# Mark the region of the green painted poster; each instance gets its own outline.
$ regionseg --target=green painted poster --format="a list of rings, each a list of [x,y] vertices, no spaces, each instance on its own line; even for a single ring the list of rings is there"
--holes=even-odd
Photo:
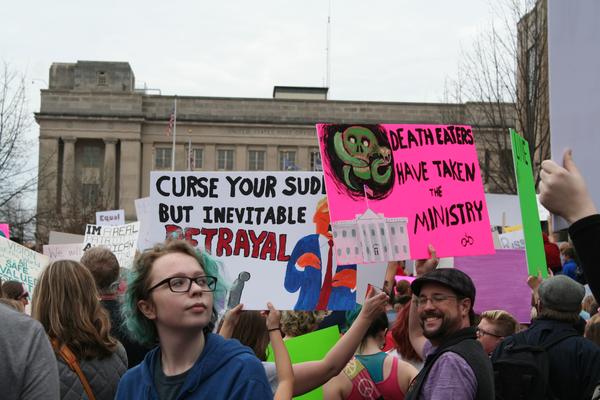
[[[547,264],[544,249],[543,241],[536,197],[532,166],[528,142],[514,130],[510,129],[512,149],[517,188],[521,210],[521,214],[525,243],[528,271],[529,275],[536,276],[540,273],[544,279],[547,277]]]
[[[300,336],[286,340],[284,342],[290,356],[292,364],[310,361],[315,361],[322,360],[330,349],[336,344],[340,337],[338,326],[334,326],[316,331]],[[321,387],[316,389],[301,396],[294,398],[303,400],[314,399],[323,399],[323,392]],[[267,361],[274,362],[274,356],[271,346],[269,346]]]

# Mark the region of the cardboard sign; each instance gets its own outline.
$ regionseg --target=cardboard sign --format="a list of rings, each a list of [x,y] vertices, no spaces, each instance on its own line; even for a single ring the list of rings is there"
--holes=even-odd
[[[125,224],[125,214],[123,209],[118,210],[102,211],[96,212],[96,225],[109,226],[121,225]]]
[[[136,199],[134,202],[136,210],[136,214],[140,225],[139,228],[140,233],[138,239],[138,250],[142,251],[145,249],[152,247],[154,243],[151,239],[151,228],[152,218],[151,201],[149,196],[144,198]]]
[[[511,129],[510,131],[513,157],[517,188],[521,209],[521,214],[527,257],[527,265],[530,276],[538,276],[540,273],[545,279],[547,276],[547,266],[536,197],[531,160],[528,143],[524,138]]]
[[[9,224],[0,224],[0,237],[3,237],[7,239],[10,239],[10,229]]]
[[[406,125],[385,124],[379,125],[344,125],[318,124],[317,128],[331,212],[331,218],[337,247],[350,248],[346,258],[355,262],[372,262],[428,258],[428,244],[434,244],[439,256],[487,254],[494,252],[488,213],[472,130],[469,126]]]
[[[84,237],[83,235],[80,235],[68,233],[54,231],[50,231],[49,238],[49,244],[53,245],[56,244],[66,244],[79,243],[83,243]]]
[[[600,136],[596,125],[600,106],[600,53],[597,48],[600,41],[600,3],[596,0],[580,0],[576,1],[548,0],[548,74],[549,104],[551,135],[550,135],[552,159],[561,166],[565,149],[572,149],[574,161],[585,180],[590,194],[596,206],[600,207],[600,181],[598,177],[598,149],[600,149]],[[567,224],[562,218],[556,217],[553,226],[555,230],[566,228]]]
[[[139,231],[139,222],[115,226],[103,226],[88,224],[86,227],[86,233],[84,239],[83,252],[92,247],[104,246],[113,252],[118,260],[120,267],[126,268],[130,268],[134,259],[137,247],[137,242]]]
[[[525,250],[525,240],[523,230],[516,230],[516,231],[504,233],[499,235],[500,248],[505,249],[518,249]]]
[[[315,361],[322,360],[331,348],[335,346],[340,337],[338,326],[336,325],[330,327],[312,332],[304,335],[285,340],[284,343],[288,351],[292,364],[310,361]],[[301,396],[294,399],[312,400],[323,399],[323,392],[321,387],[316,389]],[[269,344],[267,361],[274,362],[274,354],[271,346]]]
[[[49,245],[43,245],[43,254],[49,257],[51,261],[60,260],[71,260],[79,262],[83,254],[83,243],[75,243],[73,244]]]
[[[48,265],[50,261],[48,257],[27,248],[7,239],[0,237],[0,277],[3,282],[10,280],[15,280],[23,283],[30,294],[32,294],[34,288],[37,283],[38,278],[43,269]]]
[[[524,250],[506,250],[500,249],[493,255],[466,257],[455,258],[455,268],[467,273],[472,279],[476,288],[476,297],[474,307],[476,313],[492,310],[505,310],[512,314],[521,323],[530,323],[531,290],[527,284],[526,258]]]
[[[279,309],[313,310],[320,306],[332,310],[353,309],[356,299],[356,264],[342,265],[336,261],[341,251],[330,243],[330,223],[322,172],[210,172],[206,173],[184,172],[151,172],[150,194],[152,209],[150,242],[160,242],[169,237],[185,239],[194,246],[206,250],[223,262],[229,280],[233,282],[228,304],[232,306],[242,301],[245,309],[263,309],[269,300]]]

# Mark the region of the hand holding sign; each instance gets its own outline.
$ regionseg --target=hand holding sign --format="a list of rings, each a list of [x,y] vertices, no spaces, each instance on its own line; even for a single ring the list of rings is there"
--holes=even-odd
[[[563,168],[551,160],[546,160],[542,162],[540,175],[541,181],[539,185],[540,193],[540,202],[551,212],[561,216],[571,223],[590,215],[596,214],[597,210],[590,196],[583,178],[573,160],[571,149],[564,153],[563,164]]]

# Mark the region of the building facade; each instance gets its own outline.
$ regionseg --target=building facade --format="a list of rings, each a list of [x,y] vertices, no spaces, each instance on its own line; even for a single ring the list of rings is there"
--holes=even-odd
[[[75,63],[53,63],[50,69],[48,89],[42,90],[40,111],[35,115],[39,128],[38,236],[44,241],[50,229],[60,230],[56,224],[73,219],[75,214],[83,212],[82,220],[61,229],[81,234],[85,222],[90,223],[90,211],[124,208],[127,220],[136,220],[134,200],[148,195],[151,170],[170,170],[172,165],[172,137],[166,136],[176,97],[153,94],[135,88],[135,76],[127,62],[105,62],[79,61]],[[202,171],[229,170],[319,170],[321,164],[315,127],[315,123],[448,123],[473,125],[476,137],[499,134],[497,127],[483,123],[480,118],[473,124],[473,104],[404,103],[327,100],[327,88],[276,87],[271,98],[177,97],[175,169]],[[487,149],[477,141],[484,183],[492,172],[488,167],[490,157],[497,157],[501,149]]]

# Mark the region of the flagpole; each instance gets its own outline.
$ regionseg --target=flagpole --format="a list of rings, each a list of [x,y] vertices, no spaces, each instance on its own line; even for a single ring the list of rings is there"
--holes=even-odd
[[[173,128],[172,149],[172,171],[175,171],[175,156],[176,136],[177,115],[177,96],[175,96],[174,101],[174,119]]]

